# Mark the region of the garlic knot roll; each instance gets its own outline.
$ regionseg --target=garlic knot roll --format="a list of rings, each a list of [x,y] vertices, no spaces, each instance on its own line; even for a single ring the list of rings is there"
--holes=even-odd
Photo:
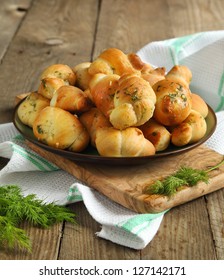
[[[89,142],[89,134],[85,128],[79,120],[77,116],[71,114],[71,113],[60,108],[48,106],[49,107],[44,108],[35,120],[33,126],[33,132],[36,138],[40,141],[52,147],[60,149],[68,149],[75,152],[80,152],[84,150],[87,146]]]

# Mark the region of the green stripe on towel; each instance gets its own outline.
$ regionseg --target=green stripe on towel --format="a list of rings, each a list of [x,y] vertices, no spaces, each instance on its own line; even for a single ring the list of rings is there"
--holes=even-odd
[[[22,156],[27,159],[35,165],[39,170],[44,171],[52,171],[59,170],[52,165],[44,159],[28,151],[23,148],[16,145],[13,145],[13,150]]]
[[[178,65],[179,63],[179,53],[185,48],[189,45],[193,44],[192,43],[203,35],[202,33],[196,33],[198,34],[189,35],[181,37],[174,39],[168,40],[168,42],[170,54],[171,57],[174,65]]]
[[[216,110],[217,111],[219,111],[224,108],[224,72],[223,72],[221,77],[218,89],[218,94],[220,97],[220,102]]]
[[[20,146],[19,147],[17,146],[18,148],[22,148],[23,150],[24,151],[30,155],[31,156],[37,159],[38,160],[39,160],[48,167],[50,171],[54,171],[59,170],[59,168],[42,157],[35,153],[33,153],[26,149]],[[24,143],[25,138],[21,135],[20,134],[16,135],[13,139],[13,140],[18,141],[25,145],[25,141]]]
[[[149,226],[149,225],[152,221],[153,220],[160,217],[166,213],[166,212],[167,211],[156,214],[141,214],[134,217],[124,222],[117,224],[117,227],[124,229],[125,231],[132,232],[132,233],[137,235],[143,230]]]
[[[73,185],[69,188],[69,192],[67,197],[67,201],[70,202],[75,202],[82,201],[83,199],[77,187]]]

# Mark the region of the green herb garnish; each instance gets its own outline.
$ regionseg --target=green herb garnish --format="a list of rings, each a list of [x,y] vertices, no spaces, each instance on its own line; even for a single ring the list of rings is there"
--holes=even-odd
[[[46,89],[47,88],[47,84],[45,79],[42,79],[41,82],[42,83],[44,88]]]
[[[149,195],[155,194],[164,195],[169,197],[175,194],[178,190],[179,189],[184,186],[191,187],[197,185],[198,182],[204,182],[207,184],[209,181],[209,172],[220,167],[223,163],[224,165],[224,160],[217,164],[217,165],[206,170],[194,169],[190,167],[184,167],[186,166],[181,167],[178,171],[171,175],[161,180],[157,180],[152,184],[148,186],[144,189],[144,193],[147,194],[151,194]]]
[[[37,130],[39,134],[44,134],[44,131],[41,125],[37,125]]]
[[[46,228],[56,223],[66,221],[73,223],[75,223],[75,214],[68,208],[64,206],[60,206],[53,203],[48,204],[37,198],[36,195],[32,194],[25,196],[23,196],[19,187],[14,185],[10,186],[1,186],[0,189],[0,247],[7,247],[12,249],[17,245],[18,247],[28,249],[26,250],[31,251],[31,244],[29,238],[26,234],[24,230],[19,228],[20,222],[26,221],[35,226]]]

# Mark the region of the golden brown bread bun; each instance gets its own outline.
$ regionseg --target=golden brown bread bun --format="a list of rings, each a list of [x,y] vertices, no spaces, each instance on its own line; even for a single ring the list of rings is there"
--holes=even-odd
[[[85,95],[86,96],[91,100],[94,105],[94,103],[93,98],[90,91],[90,88],[87,89],[83,91]]]
[[[33,123],[36,118],[39,114],[42,109],[50,105],[50,100],[35,92],[33,92],[29,94],[25,99],[19,106],[17,111],[18,115],[19,118],[22,123],[31,127],[33,127]]]
[[[103,73],[108,75],[113,74],[122,75],[126,73],[135,73],[139,70],[134,68],[134,66],[138,68],[140,66],[137,66],[140,60],[138,61],[137,56],[129,55],[130,59],[129,61],[128,55],[127,55],[120,50],[116,48],[109,48],[102,52],[91,64],[88,71],[90,75],[93,75],[99,73]]]
[[[141,71],[141,74],[145,74],[149,73],[154,70],[156,69],[150,64],[148,63],[143,63],[143,65],[140,71]],[[166,69],[164,67],[161,68]]]
[[[171,141],[174,145],[179,146],[183,146],[185,145],[194,143],[200,140],[205,134],[207,129],[207,125],[205,120],[202,115],[198,112],[191,109],[191,113],[189,115],[183,122],[173,129],[171,139]]]
[[[66,85],[64,85],[57,90],[53,96],[51,100],[50,105],[54,107],[58,107],[73,113],[80,114],[80,113],[88,111],[89,109],[93,107],[93,105],[91,101],[85,94],[82,90],[74,86]]]
[[[208,114],[208,107],[206,103],[203,99],[203,98],[198,95],[198,94],[193,93],[191,94],[192,98],[192,109],[199,112],[205,119]]]
[[[143,62],[139,56],[135,53],[130,53],[128,54],[127,55],[128,59],[131,64],[135,70],[141,71],[145,66],[147,64]],[[149,64],[148,65],[149,67]]]
[[[120,129],[124,129],[131,126],[139,126],[143,124],[150,119],[153,115],[156,99],[155,93],[149,83],[139,76],[134,74],[126,74],[122,75],[118,81],[118,85],[115,92],[114,98],[114,108],[111,112],[110,117],[110,121],[115,128]]]
[[[74,85],[76,80],[76,76],[72,69],[67,65],[63,64],[55,64],[48,67],[43,71],[41,75],[40,80],[42,80],[47,77],[54,77],[59,78],[65,81],[67,84]]]
[[[40,141],[50,146],[60,149],[68,149],[75,152],[80,152],[85,149],[89,142],[89,136],[85,128],[81,123],[77,117],[66,111],[60,108],[48,106],[42,110],[35,120],[33,126],[33,132],[36,138]]]
[[[168,147],[170,143],[171,135],[169,131],[162,125],[157,122],[153,119],[148,120],[146,123],[139,127],[143,133],[145,138],[147,139],[154,145],[157,152],[160,151],[164,151]]]
[[[159,81],[165,79],[165,67],[161,67],[153,69],[151,66],[146,65],[141,71],[141,77],[147,81],[148,81],[151,86],[152,86]]]
[[[184,69],[188,73],[186,69],[182,67],[178,67],[179,73],[175,65],[171,70],[166,76],[165,79],[158,82],[153,86],[154,92],[155,90],[157,100],[155,106],[154,117],[157,121],[166,126],[171,126],[179,124],[189,115],[192,107],[192,102],[191,93],[188,86],[186,86],[187,82],[190,79],[186,73],[186,79],[183,83],[184,78],[183,71],[185,74]]]
[[[102,128],[97,130],[96,137],[96,147],[100,155],[104,156],[119,157],[130,157],[147,156],[155,154],[155,148],[151,142],[144,138],[144,136],[141,130],[137,128],[132,127],[124,130],[119,130],[112,127],[107,128]]]
[[[92,75],[89,74],[88,70],[89,66],[90,68],[91,62],[84,62],[77,65],[73,68],[73,70],[76,76],[76,80],[75,85],[76,86],[83,90],[84,90],[88,89],[90,80],[91,80],[92,76]]]
[[[95,146],[96,133],[99,128],[107,127],[111,127],[112,126],[110,122],[109,121],[98,108],[91,108],[90,110],[82,114],[79,118],[79,119],[83,125],[84,125],[88,132],[90,136],[92,146],[95,147],[96,145]]]
[[[38,93],[39,93],[43,96],[49,99],[51,99],[58,88],[59,88],[64,85],[65,85],[65,81],[59,78],[58,78],[47,77],[42,79],[38,88]]]
[[[176,65],[174,66],[173,66],[171,70],[170,70],[166,76],[166,79],[180,84],[186,86],[184,87],[189,87],[190,81],[191,83],[192,75],[192,74],[190,70],[187,66],[181,65]]]
[[[108,118],[109,118],[111,112],[114,107],[114,96],[117,86],[118,79],[121,78],[117,75],[113,74],[109,75],[103,74],[97,74],[95,75],[94,75],[90,82],[89,87],[92,98],[93,101],[97,108]]]

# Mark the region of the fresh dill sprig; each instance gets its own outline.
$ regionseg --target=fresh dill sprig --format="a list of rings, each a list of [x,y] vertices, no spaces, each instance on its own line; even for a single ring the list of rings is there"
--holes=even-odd
[[[64,206],[60,206],[53,203],[48,204],[37,198],[35,194],[31,194],[26,196],[23,196],[19,187],[12,185],[8,185],[6,186],[1,186],[0,189],[0,247],[7,247],[12,248],[18,245],[19,247],[31,250],[31,244],[29,239],[24,230],[19,228],[20,223],[23,221],[27,221],[31,224],[35,226],[46,228],[56,223],[64,221],[75,223],[75,214],[68,208]]]
[[[183,180],[187,186],[193,186],[197,184],[200,181],[207,183],[208,183],[209,177],[209,176],[207,172],[203,170],[195,169],[188,167],[184,167],[184,166],[180,168],[181,169],[177,171],[174,176],[175,176]]]
[[[31,245],[29,237],[28,237],[23,229],[18,228],[16,223],[10,218],[6,216],[0,216],[0,247],[7,247],[11,249],[18,245],[18,247],[28,249],[26,250],[31,251]]]
[[[144,189],[144,193],[147,194],[151,195],[153,194],[164,195],[169,197],[175,194],[178,190],[179,189],[184,186],[191,187],[197,185],[198,182],[204,182],[207,184],[209,181],[209,172],[220,167],[223,163],[224,165],[224,160],[218,164],[206,170],[195,169],[190,167],[182,166],[178,171],[173,174],[168,176],[161,180],[157,180],[152,184],[148,186]]]
[[[181,186],[185,185],[185,180],[180,178],[177,176],[173,176],[171,175],[164,179],[164,181],[162,182],[164,186],[164,193],[166,193],[166,195],[171,196],[176,193],[176,190]]]

